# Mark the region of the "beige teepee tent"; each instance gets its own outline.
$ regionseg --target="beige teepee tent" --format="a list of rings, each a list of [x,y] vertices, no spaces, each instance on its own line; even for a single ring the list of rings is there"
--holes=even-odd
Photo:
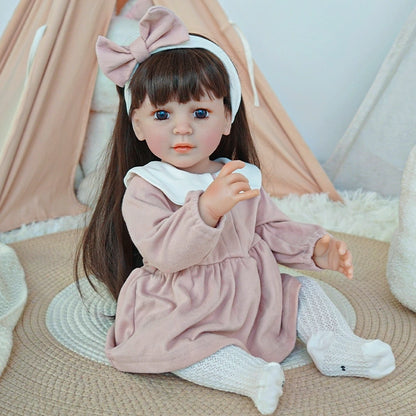
[[[96,73],[95,42],[98,34],[105,34],[115,6],[119,9],[126,1],[106,0],[73,1],[67,0],[21,0],[0,42],[0,184],[0,231],[6,231],[31,222],[80,213],[84,208],[76,199],[73,187],[75,172],[83,146]],[[340,199],[330,181],[294,126],[257,67],[254,67],[254,79],[260,105],[254,105],[254,95],[242,39],[228,20],[219,4],[214,0],[155,0],[154,4],[165,6],[175,11],[185,23],[190,31],[203,34],[220,44],[230,55],[238,68],[243,84],[243,94],[262,165],[265,190],[276,196],[308,193],[327,192],[334,201]],[[29,57],[33,57],[32,64],[28,69]]]
[[[0,42],[0,204],[0,231],[6,231],[27,223],[81,212],[83,208],[74,195],[73,184],[75,171],[82,148],[88,118],[90,102],[94,87],[96,68],[94,53],[94,43],[98,34],[105,32],[111,17],[115,1],[90,0],[86,2],[62,0],[21,0]],[[33,40],[37,34],[42,36],[35,51]],[[31,54],[33,60],[30,70],[27,65]],[[45,29],[43,34],[37,30],[43,25]]]

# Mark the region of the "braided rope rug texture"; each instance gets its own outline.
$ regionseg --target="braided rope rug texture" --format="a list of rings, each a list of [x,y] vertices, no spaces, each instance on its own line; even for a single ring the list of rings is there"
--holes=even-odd
[[[55,296],[73,282],[73,253],[81,232],[75,230],[18,242],[13,245],[26,274],[29,296],[24,313],[14,332],[14,344],[9,362],[0,380],[0,415],[20,416],[61,415],[97,416],[134,415],[196,415],[259,415],[250,399],[237,395],[200,387],[169,374],[157,375],[142,375],[122,373],[109,366],[81,356],[62,345],[47,329],[46,322],[47,309]],[[345,415],[389,415],[414,416],[416,412],[416,330],[416,315],[401,305],[390,292],[385,272],[389,244],[378,241],[344,234],[333,233],[347,241],[355,260],[355,279],[350,281],[333,272],[307,273],[311,276],[322,280],[342,293],[353,307],[356,315],[356,334],[369,339],[379,338],[391,345],[396,358],[397,369],[390,375],[380,380],[340,377],[325,377],[311,364],[285,371],[286,380],[284,392],[276,412],[279,416],[292,415],[336,416]]]

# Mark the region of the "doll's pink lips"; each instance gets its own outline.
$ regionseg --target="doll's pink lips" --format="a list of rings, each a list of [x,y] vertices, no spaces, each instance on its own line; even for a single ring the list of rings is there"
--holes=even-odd
[[[181,143],[174,146],[173,147],[174,150],[178,153],[187,153],[193,149],[194,147],[193,145],[186,143]]]

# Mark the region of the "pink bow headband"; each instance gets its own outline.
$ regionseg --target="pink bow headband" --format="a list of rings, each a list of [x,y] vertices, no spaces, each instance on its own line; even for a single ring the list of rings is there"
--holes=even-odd
[[[224,65],[229,75],[232,116],[233,121],[240,105],[241,97],[241,86],[237,71],[227,54],[216,44],[204,38],[197,36],[190,35],[181,20],[170,10],[160,6],[150,7],[139,23],[139,30],[140,36],[128,46],[121,46],[102,36],[98,37],[96,49],[98,63],[104,74],[118,86],[124,87],[124,92],[127,110],[129,113],[131,104],[131,94],[129,86],[130,80],[139,64],[145,60],[152,54],[171,49],[184,48],[200,48],[207,49],[218,57]]]

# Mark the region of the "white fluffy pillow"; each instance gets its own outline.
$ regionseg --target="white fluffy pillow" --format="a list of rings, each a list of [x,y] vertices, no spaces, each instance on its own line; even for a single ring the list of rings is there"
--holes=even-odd
[[[390,245],[387,268],[387,276],[390,287],[393,294],[404,306],[416,312],[416,145],[411,151],[405,166],[402,178],[399,208],[399,225],[393,237]]]

